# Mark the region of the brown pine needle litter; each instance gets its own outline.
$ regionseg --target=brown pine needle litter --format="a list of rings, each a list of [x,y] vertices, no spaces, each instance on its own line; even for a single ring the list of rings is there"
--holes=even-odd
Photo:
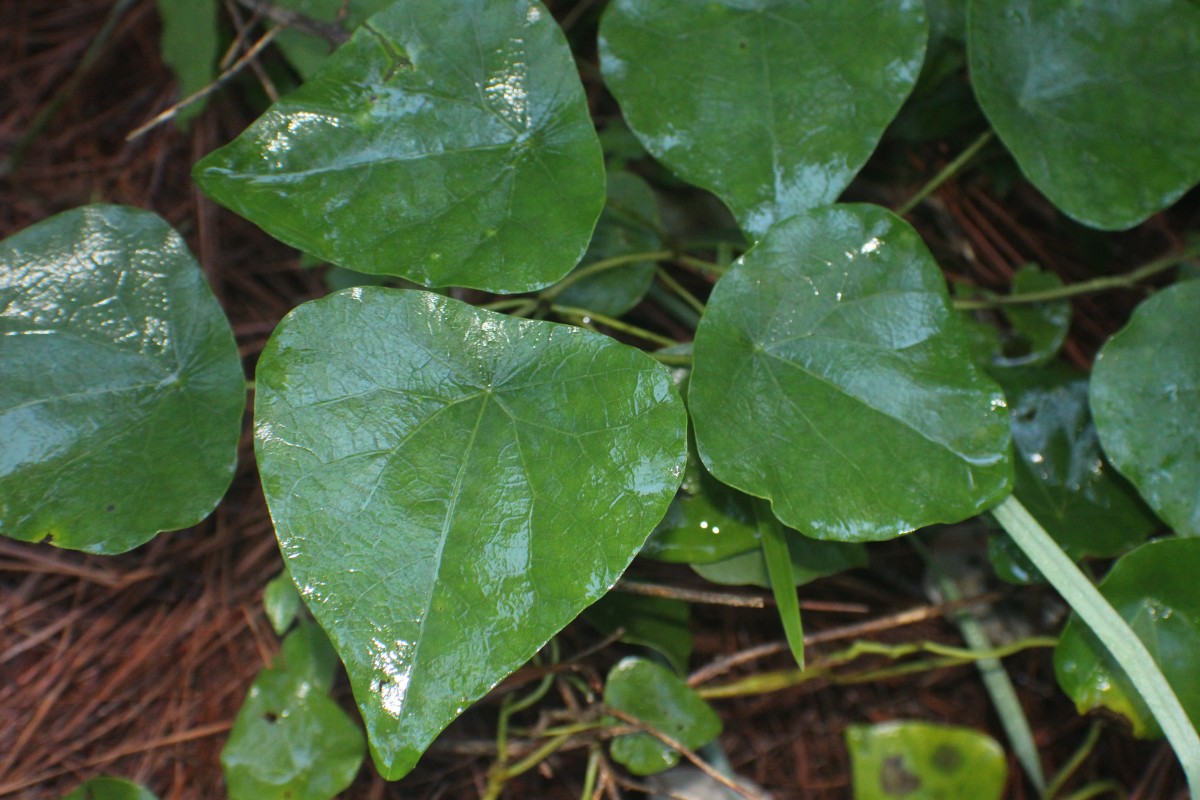
[[[255,472],[247,415],[237,478],[217,512],[195,528],[160,536],[126,556],[100,557],[0,539],[0,798],[54,800],[92,776],[112,774],[142,782],[165,800],[224,798],[219,754],[248,686],[279,647],[261,609],[262,588],[282,567]],[[158,52],[159,25],[154,0],[134,0],[118,11],[113,0],[6,0],[0,11],[0,237],[64,210],[91,202],[123,203],[156,211],[184,234],[233,324],[248,376],[275,323],[292,307],[324,292],[321,273],[300,268],[296,253],[203,198],[188,177],[191,163],[238,133],[253,118],[266,69],[247,70],[211,96],[208,109],[185,131],[168,122],[128,141],[129,133],[179,100],[175,85]],[[841,736],[846,725],[898,719],[928,719],[975,727],[1003,740],[1003,733],[973,666],[910,673],[862,684],[815,680],[775,693],[718,701],[726,732],[720,740],[735,770],[781,798],[829,800],[850,797],[849,762]],[[1197,228],[1198,203],[1193,202],[1117,238],[1101,264],[1075,240],[1058,238],[1047,203],[1025,186],[998,203],[986,182],[974,178],[948,181],[911,216],[949,274],[975,286],[1000,290],[1023,263],[1035,260],[1070,281],[1127,269],[1181,244],[1173,231]],[[874,548],[873,567],[811,584],[802,591],[815,661],[845,646],[844,634],[890,643],[927,641],[963,645],[946,606],[933,606],[913,577],[921,574],[920,559],[901,541]],[[387,785],[367,765],[345,797],[472,798],[484,790],[495,744],[496,697],[544,675],[527,666],[453,725],[405,781]],[[724,682],[790,666],[769,597],[762,608],[702,604],[693,607],[696,676]],[[1030,650],[1006,660],[1050,775],[1069,759],[1090,728],[1057,689],[1046,650]],[[1180,797],[1182,780],[1165,745],[1136,742],[1109,726],[1080,777],[1115,777],[1142,799]],[[855,198],[896,205],[896,187],[913,174],[929,177],[956,153],[933,143],[878,157],[851,191]],[[509,785],[505,797],[578,798],[588,760],[587,741],[568,745]],[[1067,357],[1086,368],[1103,339],[1123,323],[1138,294],[1079,297]],[[592,648],[603,636],[577,622],[561,635],[562,673],[576,675],[593,689],[627,646]],[[636,564],[630,585],[655,585],[688,597],[711,589],[684,568]],[[1024,600],[1024,612],[1054,605],[1046,592],[991,586],[986,606]],[[604,762],[598,768],[605,797],[637,785]],[[545,701],[548,707],[579,710],[580,694],[563,683]],[[584,20],[589,1],[548,3],[560,19]],[[640,326],[670,330],[670,318],[650,306],[634,313]],[[1010,758],[1009,798],[1034,797]],[[259,56],[273,70],[285,66],[271,47]],[[855,669],[881,669],[891,662],[868,657]],[[608,101],[584,71],[595,103]],[[353,706],[343,679],[337,697]],[[538,720],[536,708],[521,718],[526,726]]]

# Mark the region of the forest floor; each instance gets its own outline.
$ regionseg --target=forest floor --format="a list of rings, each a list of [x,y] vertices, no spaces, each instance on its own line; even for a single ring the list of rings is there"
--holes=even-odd
[[[160,536],[125,556],[97,557],[0,539],[0,798],[58,798],[87,778],[110,773],[141,781],[166,800],[224,797],[219,754],[250,682],[279,649],[262,609],[262,588],[283,568],[257,478],[247,413],[236,480],[218,511],[196,528]],[[254,117],[251,71],[219,93],[187,130],[165,123],[130,141],[127,134],[176,100],[175,84],[158,51],[159,24],[153,0],[136,1],[86,59],[113,6],[111,0],[9,0],[0,11],[0,158],[19,157],[18,169],[0,179],[0,238],[61,211],[96,201],[153,209],[184,234],[233,326],[248,377],[275,323],[293,307],[326,292],[321,271],[301,268],[298,254],[202,196],[189,178],[190,165],[234,136]],[[975,666],[965,665],[858,683],[822,679],[780,692],[716,703],[726,728],[719,741],[735,770],[781,799],[830,800],[850,797],[850,763],[843,737],[846,726],[906,718],[974,727],[1006,741]],[[1053,265],[1066,281],[1086,277],[1097,269],[1084,244],[1057,225],[1047,203],[1022,184],[1008,190],[1003,208],[986,180],[948,183],[914,219],[941,262],[983,284],[1002,286],[1027,259]],[[905,542],[873,546],[871,565],[805,586],[801,594],[814,659],[866,635],[875,641],[963,643],[953,612],[961,608],[934,600],[922,579],[925,563]],[[455,722],[406,780],[386,784],[368,764],[345,798],[475,798],[486,781],[500,693],[493,693]],[[1070,759],[1096,721],[1080,717],[1055,683],[1049,650],[1027,650],[1005,660],[1049,775]],[[1165,743],[1135,741],[1114,721],[1101,721],[1101,737],[1069,786],[1104,778],[1116,780],[1137,800],[1186,797],[1176,761]],[[782,638],[766,593],[767,609],[695,606],[693,669]],[[932,143],[884,146],[850,194],[895,202],[955,155],[951,145]],[[1050,590],[999,585],[983,563],[977,592],[991,617],[1019,616],[1036,632],[1053,632],[1062,623],[1062,606]],[[1085,369],[1099,344],[1124,322],[1136,298],[1116,294],[1079,300],[1066,356]],[[1128,268],[1164,251],[1178,230],[1198,227],[1194,201],[1190,210],[1159,216],[1129,234],[1111,238],[1100,269]],[[511,784],[507,798],[578,798],[588,751],[566,750]],[[689,568],[638,563],[632,574],[669,586],[705,588]],[[586,651],[602,637],[583,623],[574,623],[559,638],[564,656]],[[585,657],[582,675],[600,676],[630,648],[615,644]],[[1006,798],[1036,797],[1011,756]],[[777,649],[730,672],[787,667],[789,655]],[[652,327],[658,312],[649,306],[633,314]],[[269,50],[264,57],[273,70],[282,66]],[[343,680],[338,697],[353,707]],[[964,546],[966,564],[980,554]]]

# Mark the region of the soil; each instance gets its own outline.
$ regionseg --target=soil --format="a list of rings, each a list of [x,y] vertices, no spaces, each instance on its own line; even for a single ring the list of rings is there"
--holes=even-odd
[[[97,557],[0,539],[0,798],[59,798],[82,781],[101,774],[128,776],[169,800],[225,796],[218,756],[250,681],[280,648],[262,612],[262,588],[282,567],[256,475],[247,415],[237,477],[219,510],[194,529],[166,534],[124,556]],[[234,136],[259,112],[286,65],[268,48],[259,74],[249,70],[222,89],[188,129],[165,123],[130,141],[127,134],[177,100],[175,82],[158,54],[159,24],[153,0],[135,0],[99,40],[113,5],[112,0],[8,0],[0,11],[0,158],[20,157],[16,170],[0,179],[0,238],[60,211],[96,201],[153,209],[184,234],[232,323],[248,377],[275,323],[291,308],[326,291],[321,270],[304,269],[296,252],[204,198],[189,180],[190,164]],[[735,770],[782,799],[830,800],[851,797],[849,760],[843,738],[847,725],[911,718],[969,726],[1006,741],[975,667],[961,665],[856,684],[822,680],[780,692],[715,704],[726,726],[719,741]],[[1102,238],[1067,223],[1032,189],[1019,181],[1004,189],[984,169],[946,185],[911,217],[953,278],[1001,288],[1026,260],[1050,266],[1068,281],[1131,268],[1178,245],[1181,231],[1200,228],[1200,205],[1194,196],[1130,233]],[[803,587],[807,632],[826,642],[810,645],[810,659],[843,647],[866,624],[874,641],[963,643],[949,607],[932,600],[922,580],[924,563],[905,542],[872,547],[872,565]],[[1029,650],[1006,659],[1048,775],[1064,766],[1096,723],[1101,737],[1068,788],[1110,778],[1141,800],[1187,797],[1174,756],[1164,743],[1134,741],[1116,721],[1081,718],[1055,685],[1049,651]],[[368,764],[345,798],[477,798],[494,755],[494,728],[500,697],[535,675],[528,666],[451,726],[412,775],[397,783],[383,782]],[[965,142],[956,136],[921,144],[885,144],[849,194],[894,206],[953,157]],[[691,625],[697,640],[693,668],[782,638],[774,610],[697,604]],[[1140,294],[1130,291],[1080,299],[1065,356],[1086,368],[1102,340],[1123,323]],[[567,748],[509,785],[506,798],[579,798],[587,761],[587,748]],[[984,610],[1002,621],[1014,615],[1051,634],[1061,623],[1061,607],[1051,591],[1000,585],[983,569]],[[558,637],[564,658],[583,653],[576,672],[595,689],[611,664],[636,648],[616,644],[588,653],[602,636],[577,622]],[[686,568],[637,563],[636,578],[691,589],[711,588]],[[787,667],[789,655],[776,652],[733,669],[726,678]],[[1010,755],[1008,798],[1037,796]],[[676,333],[659,310],[648,304],[634,311],[634,322]],[[947,534],[967,543],[981,541],[978,522]],[[588,87],[601,117],[612,108],[594,79]],[[578,698],[552,694],[543,707],[560,707]],[[570,14],[572,2],[550,3],[559,18]],[[701,277],[685,276],[696,292],[708,288]],[[337,696],[353,708],[344,681]],[[901,625],[900,612],[912,612],[917,621]],[[887,665],[869,660],[850,671]]]

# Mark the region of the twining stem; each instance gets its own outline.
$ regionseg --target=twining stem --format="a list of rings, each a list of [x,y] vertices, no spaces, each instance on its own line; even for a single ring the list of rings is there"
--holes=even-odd
[[[900,216],[905,216],[943,184],[963,169],[993,137],[993,132],[989,130],[983,133],[953,160],[940,171],[908,200],[896,209],[895,213]]]
[[[1066,784],[1092,752],[1099,740],[1101,729],[1101,723],[1097,722],[1091,726],[1083,743],[1071,757],[1062,767],[1042,793],[1044,800],[1054,800],[1060,793]]]
[[[656,276],[673,292],[689,305],[698,315],[703,315],[705,310],[705,305],[683,286],[672,276],[665,270],[661,268],[656,268]]]
[[[1180,251],[1154,260],[1129,272],[1118,275],[1101,277],[1050,289],[1012,295],[990,295],[984,300],[955,300],[953,306],[960,310],[976,310],[993,308],[1004,305],[1033,304],[1064,300],[1080,295],[1118,288],[1133,288],[1140,282],[1172,268],[1183,261],[1200,255],[1200,245],[1185,248]]]
[[[670,259],[675,253],[670,250],[660,250],[656,251],[621,255],[600,260],[579,268],[569,274],[556,284],[547,288],[540,293],[540,297],[547,302],[552,301],[569,287],[580,281],[597,274],[631,264],[646,262],[655,262]]]
[[[892,645],[863,640],[857,641],[849,647],[803,669],[764,672],[739,680],[715,686],[693,687],[703,699],[714,699],[761,694],[793,688],[813,680],[824,678],[843,683],[879,678],[883,676],[973,663],[986,658],[1002,658],[1033,647],[1054,647],[1058,640],[1051,637],[1029,637],[991,650],[975,650],[950,646],[932,642],[904,643]],[[903,665],[889,670],[880,670],[853,676],[839,677],[833,674],[833,668],[853,661],[865,655],[876,655],[895,660],[919,653],[928,653],[941,657],[935,660]]]
[[[572,318],[585,322],[594,322],[664,347],[669,347],[678,344],[675,340],[608,316],[597,313],[587,309],[568,306],[552,305],[549,309],[560,316]]]
[[[1200,796],[1200,739],[1175,693],[1144,644],[1099,591],[1015,497],[1010,496],[990,513],[1107,649],[1140,694],[1180,760],[1193,796]]]

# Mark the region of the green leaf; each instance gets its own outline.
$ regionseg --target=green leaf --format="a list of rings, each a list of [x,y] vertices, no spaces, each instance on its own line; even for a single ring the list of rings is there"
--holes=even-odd
[[[1003,313],[1013,327],[1003,352],[995,361],[1004,366],[1022,366],[1048,363],[1057,354],[1066,338],[1071,324],[1071,304],[1067,301],[1030,304],[1013,304],[1002,306]],[[1023,294],[1061,288],[1064,283],[1055,273],[1041,270],[1036,264],[1027,264],[1015,273],[1012,283],[1012,294]]]
[[[406,774],[436,735],[470,703],[531,657],[548,639],[610,588],[635,555],[679,486],[686,455],[684,407],[667,371],[647,355],[604,336],[564,325],[506,317],[425,292],[359,287],[302,305],[282,321],[259,359],[256,402],[256,446],[264,488],[282,550],[306,603],[330,636],[348,671],[379,769],[390,780]]]
[[[968,18],[968,44],[971,79],[983,110],[1027,177],[1065,213],[1084,224],[1105,229],[1127,229],[1171,204],[1200,179],[1200,148],[1196,148],[1196,122],[1200,109],[1200,4],[1179,0],[973,0]]]
[[[664,656],[679,675],[687,673],[694,640],[689,629],[690,606],[685,602],[668,598],[637,595],[616,591],[607,594],[584,612],[585,619],[605,635],[611,634],[621,628],[625,631],[619,641],[650,648]]]
[[[683,482],[667,513],[644,546],[641,555],[652,559],[674,563],[709,564],[749,551],[757,553],[760,547],[760,536],[751,498],[717,481],[704,467],[695,451],[694,442],[689,435],[689,453]]]
[[[1182,705],[1193,726],[1200,726],[1200,685],[1195,676],[1200,673],[1200,600],[1196,592],[1196,577],[1200,572],[1200,539],[1169,538],[1144,544],[1120,559],[1099,586],[1100,592],[1126,621],[1153,656]],[[1127,718],[1138,737],[1160,737],[1161,729],[1123,671],[1091,631],[1073,614],[1054,653],[1055,670],[1060,687],[1074,700],[1080,713],[1104,707]]]
[[[1104,458],[1088,406],[1088,381],[1086,375],[1061,364],[1046,367],[996,371],[995,375],[1007,393],[1012,430],[1016,479],[1014,493],[1070,558],[1115,557],[1145,539],[1159,524],[1129,485]],[[1003,578],[1019,580],[1038,579],[1009,537],[1001,537],[992,547],[993,561]]]
[[[1107,342],[1097,357],[1091,379],[1090,402],[1101,444],[1115,467],[1137,488],[1150,507],[1182,535],[1200,535],[1200,440],[1196,435],[1196,422],[1200,417],[1200,288],[1200,282],[1186,281],[1167,288],[1140,304],[1127,325]]]
[[[268,582],[264,590],[263,604],[265,612],[276,634],[282,636],[295,620],[300,607],[301,600],[293,580],[286,569]]]
[[[353,31],[365,20],[388,5],[393,0],[274,0],[275,5],[290,9],[315,20],[338,23],[344,31]],[[329,42],[317,36],[306,33],[294,28],[288,28],[279,32],[274,42],[304,81],[313,76],[329,57],[331,50]]]
[[[608,176],[608,200],[580,269],[611,258],[658,251],[664,246],[656,230],[661,224],[657,201],[653,189],[641,178],[629,172],[617,172]],[[563,305],[587,309],[607,316],[618,317],[632,309],[643,297],[653,281],[655,265],[653,261],[642,261],[594,274],[569,286],[557,296],[556,301]]]
[[[604,705],[634,717],[689,749],[695,749],[715,739],[722,730],[721,720],[708,704],[680,679],[664,667],[644,659],[630,657],[622,660],[609,672],[604,691]],[[648,733],[634,733],[615,737],[610,745],[612,758],[636,775],[648,775],[663,771],[678,763],[680,754]]]
[[[157,0],[157,6],[162,22],[160,47],[164,61],[171,67],[179,85],[180,99],[188,97],[211,83],[216,75],[216,64],[219,53],[218,18],[218,5],[216,0]],[[177,112],[175,122],[182,123],[197,115],[204,108],[206,101],[200,100]]]
[[[112,777],[98,777],[87,781],[68,795],[64,796],[62,800],[158,800],[154,794],[137,783],[128,780]]]
[[[365,741],[361,730],[328,695],[335,657],[325,637],[316,626],[308,623],[291,634],[284,643],[284,667],[262,670],[253,682],[220,757],[231,800],[328,800],[350,786],[365,757]],[[327,664],[330,671],[312,670],[313,664]]]
[[[781,623],[793,657],[800,669],[805,667],[803,624],[795,584],[788,538],[784,528],[771,512],[769,504],[760,501],[756,506],[762,542],[761,553]]]
[[[233,478],[245,399],[244,379],[232,331],[182,239],[159,216],[127,207],[95,205],[64,212],[0,242],[0,438],[0,534],[24,541],[48,539],[56,546],[96,553],[121,553],[143,544],[158,532],[192,526],[211,513]]]
[[[1000,800],[1008,777],[1004,750],[989,736],[967,728],[913,721],[902,721],[869,726],[848,726],[845,736],[851,757],[855,800],[941,800],[963,798],[974,800]]]
[[[852,543],[816,540],[787,529],[785,538],[790,557],[794,585],[798,587],[820,578],[867,565],[867,549],[860,543]],[[772,588],[763,554],[760,548],[714,562],[692,564],[693,570],[710,582],[727,585],[752,585],[764,588]]]
[[[915,84],[924,57],[927,26],[921,0],[845,0],[833,3],[719,1],[681,4],[675,0],[614,0],[605,12],[600,29],[601,69],[629,124],[650,152],[685,180],[714,192],[728,205],[744,229],[757,238],[779,219],[835,200],[865,162]]]
[[[521,292],[543,288],[564,276],[583,256],[604,202],[603,159],[572,56],[560,28],[538,0],[465,0],[455,3],[399,0],[363,24],[308,82],[278,102],[234,141],[196,164],[194,177],[207,194],[288,244],[336,264],[364,273],[397,275],[426,286],[458,285],[498,292]]]
[[[774,228],[718,281],[696,334],[689,399],[700,456],[716,478],[747,493],[771,500],[776,515],[787,525],[816,538],[846,541],[887,539],[933,523],[958,521],[982,512],[1009,492],[1012,480],[1007,412],[1001,391],[971,363],[960,320],[951,310],[942,274],[913,228],[890,212],[873,206],[834,206],[792,218]]]

